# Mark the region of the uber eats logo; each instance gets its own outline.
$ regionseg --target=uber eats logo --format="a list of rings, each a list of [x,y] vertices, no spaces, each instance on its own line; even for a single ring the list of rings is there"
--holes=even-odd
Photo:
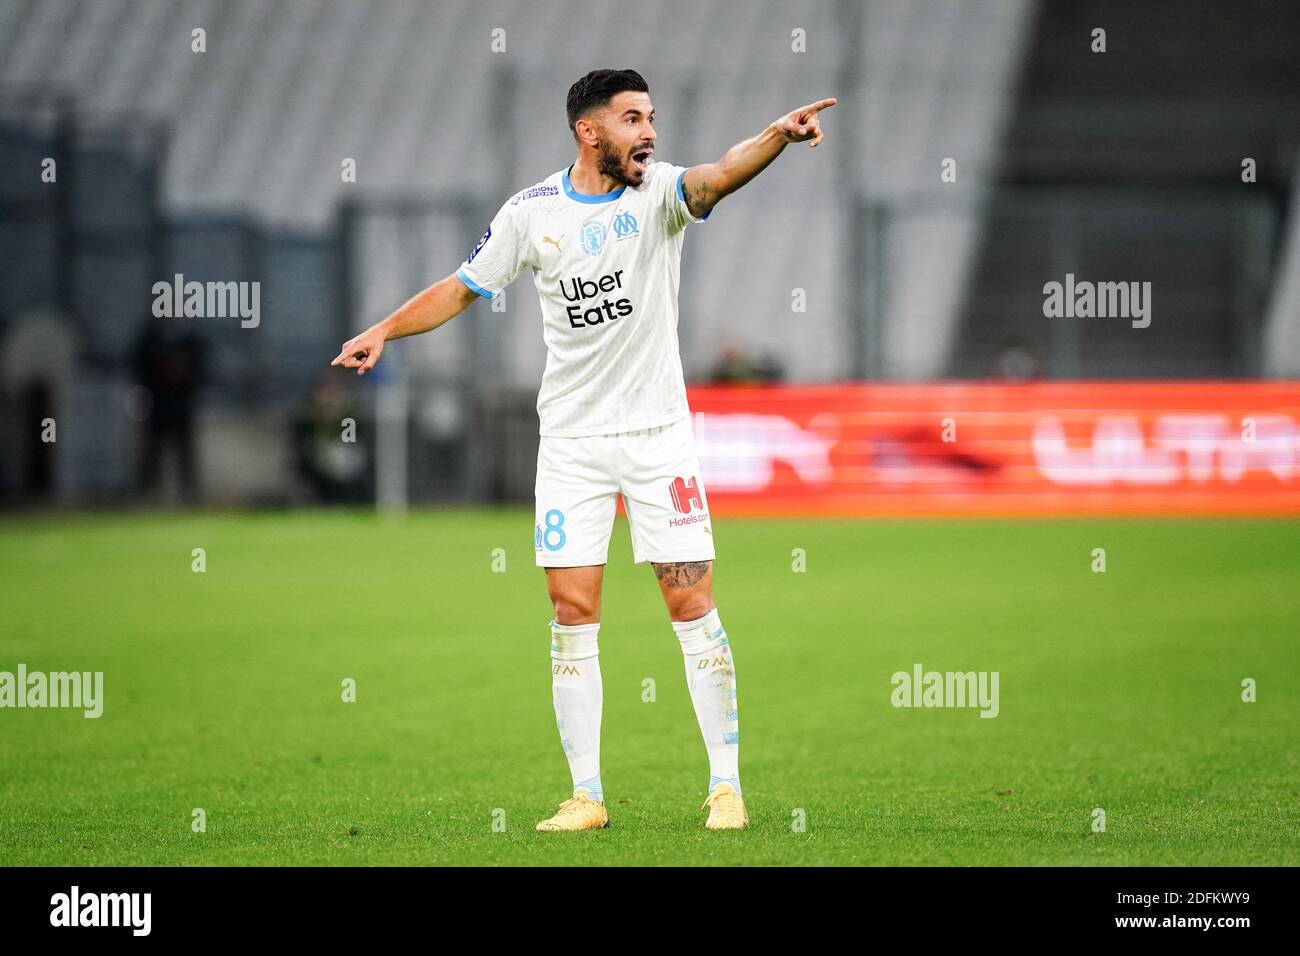
[[[591,281],[576,276],[560,282],[560,290],[566,301],[578,304],[567,306],[567,312],[571,327],[577,329],[585,326],[596,326],[631,314],[634,306],[626,296],[612,302],[608,294],[622,289],[621,280],[623,269]],[[606,294],[600,302],[593,301],[602,294]]]

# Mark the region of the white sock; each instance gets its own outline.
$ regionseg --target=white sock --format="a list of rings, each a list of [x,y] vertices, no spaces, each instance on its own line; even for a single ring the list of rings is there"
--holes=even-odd
[[[602,682],[598,656],[598,623],[570,626],[560,625],[553,621],[551,625],[552,640],[553,702],[562,747],[569,764],[574,788],[587,787],[593,800],[604,801],[599,769],[599,746],[602,709]]]
[[[730,645],[715,608],[699,620],[672,623],[682,648],[688,688],[707,750],[710,764],[710,793],[721,782],[729,783],[740,793],[738,769],[738,718],[735,675]]]

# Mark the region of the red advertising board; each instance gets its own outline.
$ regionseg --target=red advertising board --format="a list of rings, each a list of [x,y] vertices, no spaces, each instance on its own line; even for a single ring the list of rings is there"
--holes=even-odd
[[[720,513],[817,514],[1227,514],[1300,515],[1300,382],[1213,382],[1063,382],[1020,384],[950,383],[822,386],[692,387],[689,392],[709,509]]]

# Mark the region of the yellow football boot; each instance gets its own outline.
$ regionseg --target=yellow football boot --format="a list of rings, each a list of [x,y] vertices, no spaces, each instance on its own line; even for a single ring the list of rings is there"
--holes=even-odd
[[[729,783],[720,783],[707,798],[701,809],[709,808],[710,813],[704,826],[709,829],[740,829],[748,827],[748,816],[741,796]]]
[[[584,787],[579,787],[571,798],[563,802],[555,815],[550,818],[539,822],[536,826],[537,831],[573,831],[609,827],[609,822],[605,806],[602,802],[590,799],[590,791]]]

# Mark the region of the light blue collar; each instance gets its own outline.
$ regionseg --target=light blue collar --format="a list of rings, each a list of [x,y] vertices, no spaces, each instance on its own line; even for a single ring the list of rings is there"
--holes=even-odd
[[[613,191],[597,195],[582,194],[575,191],[572,187],[569,174],[570,166],[564,172],[562,178],[563,189],[567,196],[580,203],[597,204],[608,202],[619,198],[627,187],[622,186]]]

